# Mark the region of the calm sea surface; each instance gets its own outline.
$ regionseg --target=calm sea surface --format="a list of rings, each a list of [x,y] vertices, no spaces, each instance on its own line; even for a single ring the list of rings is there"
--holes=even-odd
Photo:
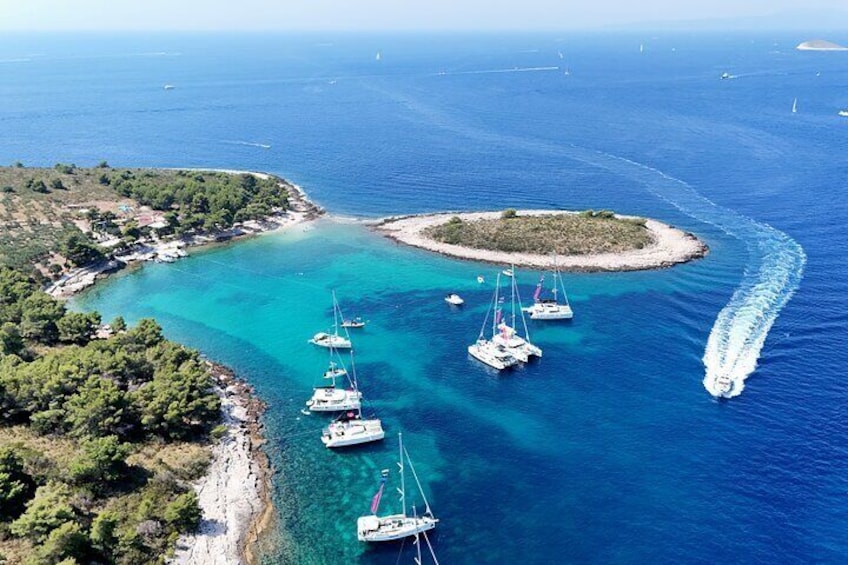
[[[442,521],[431,539],[441,563],[712,563],[843,562],[848,552],[848,395],[844,382],[848,351],[846,232],[848,221],[848,119],[836,115],[848,106],[848,53],[798,53],[793,46],[808,37],[781,35],[562,35],[397,36],[273,35],[3,36],[0,46],[0,162],[48,166],[60,161],[90,166],[104,159],[114,166],[211,167],[270,171],[300,183],[316,201],[338,216],[368,217],[411,212],[516,207],[601,208],[656,217],[699,234],[713,250],[705,260],[659,272],[564,276],[576,316],[571,324],[530,323],[532,337],[544,350],[544,359],[510,373],[495,376],[468,358],[464,348],[478,335],[493,288],[495,267],[442,258],[381,239],[358,222],[329,220],[226,247],[203,250],[173,265],[154,265],[108,280],[74,302],[75,306],[133,320],[154,315],[168,334],[237,369],[270,405],[266,420],[278,518],[266,563],[413,563],[413,544],[367,547],[356,541],[355,519],[366,512],[383,468],[394,468],[397,431],[403,435],[433,510]],[[354,335],[361,388],[387,431],[387,441],[347,452],[329,452],[318,440],[325,417],[299,412],[326,364],[326,354],[305,341],[331,323],[330,290],[335,288],[345,314],[363,316],[369,324]],[[704,372],[740,377],[753,371],[740,397],[717,403],[703,389]],[[450,289],[467,299],[464,309],[449,309],[441,298]],[[539,274],[518,272],[522,294],[528,299]],[[399,510],[397,498],[389,491],[382,510]],[[407,482],[410,502],[421,499]]]

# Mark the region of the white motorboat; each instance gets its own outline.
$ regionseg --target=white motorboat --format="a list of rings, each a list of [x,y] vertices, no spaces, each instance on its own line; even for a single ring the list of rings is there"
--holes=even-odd
[[[505,269],[501,272],[504,276],[512,278],[514,275],[514,269],[512,268],[508,268],[510,269]]]
[[[482,275],[478,275],[480,276],[477,276],[477,282],[480,284],[484,283],[485,281],[484,277]]]
[[[375,418],[362,418],[361,408],[354,411],[346,412],[338,417],[323,430],[321,440],[327,448],[343,447],[362,444],[377,441],[384,439],[385,434],[380,420]]]
[[[848,110],[842,110],[837,113],[837,114],[842,117],[848,117]]]
[[[456,293],[449,293],[444,300],[448,303],[452,305],[459,306],[464,304],[464,300]]]
[[[559,272],[555,260],[553,275],[552,298],[542,298],[544,275],[541,277],[534,294],[534,304],[530,306],[522,308],[523,311],[529,314],[531,319],[538,320],[561,320],[573,318],[573,312],[571,307]],[[561,288],[562,293],[563,303],[558,302],[558,293]]]
[[[398,490],[402,506],[402,512],[381,517],[377,515],[384,490],[389,471],[384,469],[381,474],[381,483],[379,489],[372,499],[370,510],[372,514],[359,517],[357,521],[357,536],[360,542],[382,542],[399,540],[404,538],[421,534],[434,528],[439,521],[433,514],[427,501],[411,460],[403,445],[402,434],[398,433],[399,459],[398,463],[401,485]],[[408,463],[425,506],[424,515],[418,516],[413,507],[413,515],[408,515],[407,510],[405,487],[405,461]]]
[[[332,292],[333,303],[333,315],[334,319],[333,328],[333,333],[321,332],[316,333],[308,342],[321,347],[339,349],[349,349],[353,347],[346,327],[342,326],[345,332],[345,336],[339,335],[339,320],[343,319],[334,291]]]
[[[341,327],[346,328],[361,328],[365,326],[366,322],[357,316],[351,319],[346,319],[341,322]]]

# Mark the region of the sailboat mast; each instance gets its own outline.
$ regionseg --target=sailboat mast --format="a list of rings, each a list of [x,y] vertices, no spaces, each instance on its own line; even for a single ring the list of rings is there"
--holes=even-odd
[[[401,481],[401,487],[400,492],[403,512],[402,513],[405,518],[406,514],[405,488],[404,467],[404,460],[403,451],[402,436],[402,432],[398,432],[399,446],[399,458],[398,462]]]
[[[497,322],[499,306],[498,297],[500,285],[500,280],[501,274],[497,273],[494,299],[493,323],[492,325],[492,336],[494,337],[497,333]]]
[[[332,292],[333,304],[334,326],[334,335],[338,337],[338,305],[334,289]]]
[[[516,314],[515,310],[516,294],[516,280],[515,269],[514,265],[511,265],[511,271],[513,274],[512,278],[511,295],[511,327],[514,329],[516,326]]]

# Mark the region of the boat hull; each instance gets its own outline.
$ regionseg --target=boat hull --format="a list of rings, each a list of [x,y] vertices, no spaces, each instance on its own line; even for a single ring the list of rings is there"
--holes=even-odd
[[[315,335],[312,339],[308,340],[311,343],[320,347],[339,349],[351,349],[352,345],[351,341],[343,337],[324,333],[320,333]]]
[[[336,422],[330,425],[323,433],[321,440],[327,448],[334,448],[350,446],[373,442],[382,440],[386,436],[379,419],[372,420],[358,420],[346,422]]]
[[[357,524],[357,536],[360,541],[372,543],[395,541],[431,530],[435,528],[439,520],[430,516],[410,517],[399,514],[380,518],[372,516],[359,517]],[[374,529],[375,522],[379,525]]]
[[[305,403],[311,412],[336,412],[352,410],[358,410],[361,406],[361,401],[362,393],[355,390],[351,390],[332,388],[316,388],[312,398]]]
[[[493,346],[488,342],[483,344],[477,343],[468,346],[468,353],[477,360],[489,366],[498,370],[504,370],[517,364],[518,360],[514,357],[510,355],[504,356],[495,355],[491,350]]]

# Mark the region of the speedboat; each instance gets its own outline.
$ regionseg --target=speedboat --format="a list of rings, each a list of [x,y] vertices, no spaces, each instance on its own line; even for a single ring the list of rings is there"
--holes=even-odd
[[[459,306],[464,304],[464,300],[456,293],[449,293],[444,300],[448,303],[452,305]]]
[[[477,276],[477,282],[481,284],[484,283],[485,280],[483,276],[482,275],[478,275],[480,276]]]
[[[341,327],[346,328],[361,328],[365,326],[365,321],[360,318],[362,317],[354,317],[356,318],[343,320],[341,323]]]
[[[722,79],[730,79],[731,77],[731,75],[727,72],[723,72],[720,77]]]
[[[838,115],[844,117],[848,117],[848,110],[842,110],[838,112]]]
[[[502,272],[503,275],[507,277],[512,277],[514,276],[514,272],[512,268],[507,268],[509,269],[504,269]]]

